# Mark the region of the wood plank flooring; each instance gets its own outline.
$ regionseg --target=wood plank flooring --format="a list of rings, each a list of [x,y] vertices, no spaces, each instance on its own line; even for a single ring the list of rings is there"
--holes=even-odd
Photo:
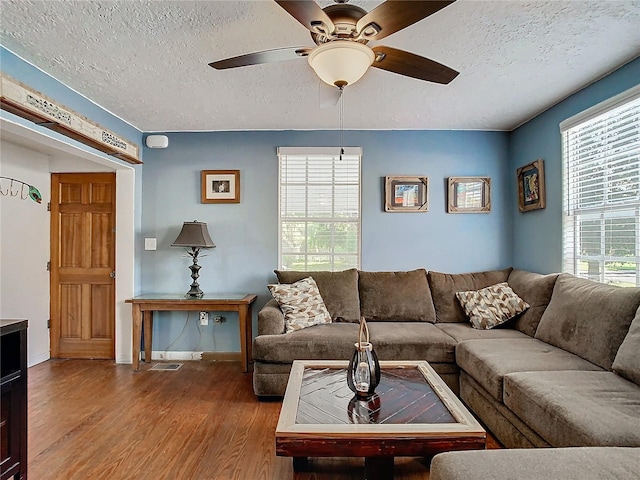
[[[110,361],[88,360],[50,360],[29,369],[28,456],[29,478],[41,480],[75,479],[198,480],[218,479],[223,480],[363,480],[365,463],[359,458],[311,458],[311,472],[293,473],[291,458],[276,457],[274,434],[282,401],[258,401],[252,392],[252,374],[242,374],[239,362],[185,362],[178,371],[149,371],[150,364],[142,364],[139,372],[134,373],[129,365],[117,365]],[[428,461],[418,458],[397,458],[396,480],[428,480]],[[496,441],[490,438],[489,447],[498,447]]]

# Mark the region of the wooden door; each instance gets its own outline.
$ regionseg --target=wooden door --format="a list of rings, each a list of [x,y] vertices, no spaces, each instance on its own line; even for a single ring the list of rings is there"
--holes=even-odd
[[[52,174],[51,205],[51,333],[51,357],[56,358],[114,358],[115,306],[115,173],[71,173],[67,174]]]

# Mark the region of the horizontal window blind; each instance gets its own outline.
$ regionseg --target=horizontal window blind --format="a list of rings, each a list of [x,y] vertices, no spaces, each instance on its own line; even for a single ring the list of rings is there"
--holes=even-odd
[[[360,218],[360,180],[361,148],[344,148],[344,154],[340,155],[338,148],[325,149],[282,147],[278,149],[279,167],[279,268],[291,270],[342,270],[350,268],[360,268],[361,229]]]
[[[589,114],[583,122],[566,122],[561,125],[563,148],[563,271],[602,282],[624,286],[640,286],[640,94],[635,91],[630,93],[624,101],[619,95],[608,110],[596,109],[597,115]]]

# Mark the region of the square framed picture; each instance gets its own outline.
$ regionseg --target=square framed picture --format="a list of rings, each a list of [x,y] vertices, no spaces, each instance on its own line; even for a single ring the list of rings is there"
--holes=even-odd
[[[201,203],[240,203],[240,170],[203,170],[201,173]]]
[[[387,212],[424,212],[428,211],[428,178],[419,176],[385,176],[385,203],[384,210]]]
[[[491,185],[491,181],[490,177],[448,177],[448,192],[447,213],[489,213],[491,210],[491,199],[490,195]]]
[[[546,207],[544,169],[544,162],[541,158],[534,161],[517,169],[518,195],[518,204],[520,212],[525,212],[538,209],[542,209]]]

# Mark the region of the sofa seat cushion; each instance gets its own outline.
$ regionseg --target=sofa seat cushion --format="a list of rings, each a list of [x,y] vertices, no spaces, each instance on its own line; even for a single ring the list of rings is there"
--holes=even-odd
[[[253,354],[254,360],[259,361],[277,363],[291,363],[295,360],[320,360],[336,359],[349,360],[354,350],[354,344],[358,338],[359,325],[352,323],[333,323],[314,326],[285,334],[273,335],[263,335],[255,338],[253,344]]]
[[[504,377],[504,401],[507,406],[552,445],[556,447],[573,446],[627,446],[640,447],[640,387],[611,372],[558,371],[556,372],[526,372],[509,374]]]
[[[530,305],[526,311],[519,315],[509,322],[509,326],[525,333],[531,337],[535,335],[538,325],[543,314],[550,301],[558,274],[541,275],[537,273],[514,269],[509,275],[508,280],[508,284],[517,295]]]
[[[522,339],[531,338],[520,331],[514,329],[497,327],[489,330],[479,330],[474,328],[468,323],[437,323],[435,326],[452,337],[458,342],[475,339],[517,338]]]
[[[640,308],[637,309],[636,315],[625,338],[620,347],[617,353],[612,366],[614,372],[639,385],[640,385]]]
[[[534,337],[573,353],[610,371],[614,358],[626,334],[640,304],[640,288],[626,288],[602,284],[568,274],[560,274],[555,284],[552,298],[541,319]]]
[[[361,314],[368,321],[420,321],[434,323],[436,318],[431,293],[427,279],[427,272],[423,269],[399,272],[373,272],[359,271],[359,289]]]
[[[454,352],[457,341],[439,329],[434,324],[423,322],[367,322],[370,335],[370,340],[377,355],[380,360],[423,360],[436,363],[454,363]]]
[[[309,276],[313,278],[317,285],[320,293],[329,312],[333,322],[354,322],[359,323],[360,319],[360,310],[358,290],[358,273],[357,269],[349,269],[342,271],[295,271],[275,270],[279,283],[290,284],[298,281]]]
[[[551,479],[574,480],[617,480],[637,478],[637,473],[640,469],[640,448],[585,447],[577,448],[529,449],[492,450],[478,451],[447,452],[435,456],[431,463],[430,480],[494,480],[499,479],[536,480]]]
[[[456,322],[461,323],[468,322],[468,318],[456,297],[455,292],[477,290],[506,281],[512,269],[508,268],[503,270],[497,270],[471,273],[457,274],[449,274],[431,271],[428,272],[428,280],[433,300],[437,322]]]
[[[494,398],[499,401],[503,401],[503,379],[506,374],[517,372],[547,371],[568,370],[580,370],[601,371],[601,368],[577,356],[553,346],[532,338],[505,338],[470,340],[462,342],[456,347],[456,363]]]

